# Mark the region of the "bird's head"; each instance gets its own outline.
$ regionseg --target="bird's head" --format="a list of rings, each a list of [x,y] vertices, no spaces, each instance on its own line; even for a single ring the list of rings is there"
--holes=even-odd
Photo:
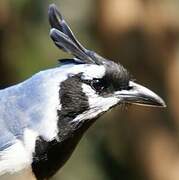
[[[144,105],[164,107],[165,105],[164,101],[157,95],[150,90],[134,82],[125,68],[120,64],[104,58],[94,52],[83,47],[75,37],[71,30],[54,4],[49,6],[49,20],[51,27],[50,36],[57,47],[74,56],[74,58],[60,60],[61,66],[58,68],[52,69],[48,75],[45,70],[45,75],[50,83],[46,83],[46,78],[42,77],[46,84],[44,85],[47,89],[48,103],[45,103],[48,107],[45,113],[50,119],[59,118],[55,122],[55,129],[51,128],[55,131],[55,137],[52,141],[46,140],[42,135],[36,142],[34,157],[34,160],[32,166],[33,171],[40,180],[51,176],[67,161],[83,134],[94,121],[98,117],[105,112],[116,105],[120,105],[124,103]],[[39,82],[35,79],[36,83]],[[58,127],[56,130],[56,124]]]
[[[154,106],[165,107],[165,103],[160,97],[150,90],[141,85],[140,85],[133,81],[127,70],[120,64],[104,58],[99,55],[93,51],[88,50],[81,45],[74,35],[58,10],[53,3],[49,8],[49,20],[51,27],[50,35],[56,46],[68,53],[72,54],[76,58],[61,60],[62,66],[66,67],[67,71],[67,79],[60,84],[60,100],[62,105],[62,109],[57,113],[60,115],[61,119],[65,119],[65,122],[61,121],[61,127],[62,127],[66,127],[66,123],[70,121],[75,123],[76,122],[81,122],[99,117],[100,115],[116,105],[119,105],[124,103],[133,104],[145,105],[150,106]]]

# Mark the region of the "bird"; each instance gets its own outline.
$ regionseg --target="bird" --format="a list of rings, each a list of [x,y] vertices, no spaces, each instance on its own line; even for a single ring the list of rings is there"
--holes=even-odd
[[[27,170],[33,174],[34,179],[41,180],[50,178],[67,162],[81,138],[91,125],[103,114],[114,107],[124,104],[134,104],[146,106],[162,107],[166,107],[164,100],[151,90],[134,81],[128,71],[121,64],[105,58],[93,51],[85,48],[77,39],[55,4],[50,4],[48,10],[48,14],[50,26],[50,36],[55,45],[60,49],[67,53],[71,54],[72,58],[61,59],[56,67],[41,71],[33,75],[28,79],[15,85],[0,90],[0,175],[11,174]]]

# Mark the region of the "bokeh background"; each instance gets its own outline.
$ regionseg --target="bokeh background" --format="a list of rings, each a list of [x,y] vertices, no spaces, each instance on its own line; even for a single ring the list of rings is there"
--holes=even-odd
[[[167,109],[132,106],[125,108],[117,107],[103,116],[90,128],[81,141],[71,158],[59,173],[51,179],[56,180],[147,180],[179,180],[179,0],[52,0],[0,0],[0,87],[4,88],[8,86],[22,81],[40,70],[52,67],[57,65],[57,59],[64,58],[69,56],[56,48],[48,36],[49,30],[48,18],[47,14],[48,4],[52,3],[56,3],[78,38],[84,46],[94,50],[106,57],[122,64],[130,71],[137,81],[150,88],[163,97],[168,105]]]

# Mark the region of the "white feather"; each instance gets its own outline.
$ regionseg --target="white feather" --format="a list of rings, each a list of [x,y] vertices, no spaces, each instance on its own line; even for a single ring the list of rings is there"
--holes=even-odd
[[[36,180],[35,175],[33,173],[31,168],[27,168],[19,172],[11,174],[6,174],[0,177],[1,180],[26,180],[24,179],[31,180]]]
[[[13,173],[23,169],[27,168],[31,165],[32,161],[32,157],[34,150],[35,146],[35,142],[39,134],[34,131],[29,129],[25,129],[23,139],[21,140],[16,139],[16,140],[13,145],[9,147],[3,151],[0,152],[0,175],[4,174],[5,173]]]

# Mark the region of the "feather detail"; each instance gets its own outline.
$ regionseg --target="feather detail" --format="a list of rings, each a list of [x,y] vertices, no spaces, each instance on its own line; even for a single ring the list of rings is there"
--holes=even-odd
[[[80,49],[79,48],[69,37],[70,36],[68,36],[62,32],[54,28],[50,30],[50,36],[58,48],[59,47],[61,49],[65,50],[64,51],[69,53],[73,55],[79,59],[83,60],[84,62],[88,63],[92,61],[92,59],[88,56]]]
[[[86,63],[90,63],[97,64],[97,61],[91,57],[91,51],[88,50],[81,45],[79,41],[78,41],[68,25],[58,10],[55,4],[50,4],[48,12],[49,20],[50,26],[51,24],[50,36],[54,42],[56,46],[65,51],[80,59]]]
[[[79,59],[75,58],[71,59],[59,59],[58,61],[60,66],[64,65],[73,64],[84,64],[84,62]]]
[[[51,4],[49,7],[49,11],[48,12],[49,16],[49,20],[51,27],[57,29],[67,35],[78,47],[80,49],[83,51],[87,50],[79,43],[79,42],[75,37],[73,33],[66,22],[63,17],[58,10],[55,4]]]

